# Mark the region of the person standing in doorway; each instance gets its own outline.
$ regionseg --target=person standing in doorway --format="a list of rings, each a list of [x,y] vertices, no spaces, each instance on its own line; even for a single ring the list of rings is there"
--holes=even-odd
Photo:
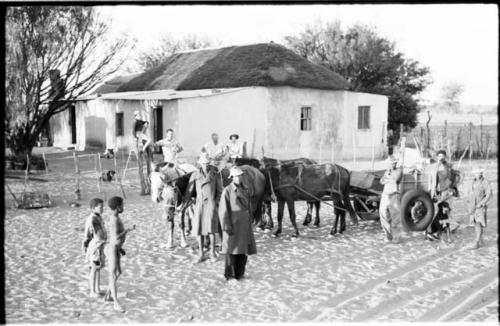
[[[174,138],[174,133],[173,129],[166,129],[166,138],[159,140],[153,144],[156,146],[162,146],[163,158],[164,162],[171,163],[176,163],[177,158],[177,154],[181,152],[183,149],[179,142]]]
[[[380,182],[384,185],[379,210],[380,220],[385,236],[384,241],[389,242],[398,243],[400,235],[400,218],[399,214],[400,210],[400,199],[399,184],[402,178],[402,167],[397,167],[398,160],[392,156],[388,158],[388,168],[385,173]]]
[[[232,167],[230,170],[231,183],[223,190],[219,207],[219,216],[221,225],[223,232],[221,253],[225,254],[225,270],[224,275],[227,280],[233,278],[238,280],[242,278],[245,272],[248,256],[257,253],[256,244],[252,228],[251,207],[251,200],[249,191],[243,184],[240,179],[244,172],[238,167]]]

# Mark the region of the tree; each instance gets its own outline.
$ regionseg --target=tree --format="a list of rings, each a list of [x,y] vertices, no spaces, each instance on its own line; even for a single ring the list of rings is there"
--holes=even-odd
[[[456,82],[451,81],[447,83],[442,87],[441,92],[441,96],[442,102],[447,110],[452,112],[457,113],[460,105],[460,101],[459,100],[465,89],[463,84]]]
[[[163,62],[170,56],[175,53],[183,51],[219,46],[221,42],[217,40],[213,40],[206,37],[200,37],[196,35],[189,35],[180,39],[176,39],[169,34],[165,34],[161,37],[158,45],[146,51],[141,52],[137,58],[137,62],[141,69],[146,70],[156,67]]]
[[[284,38],[288,47],[303,57],[315,63],[323,66],[343,76],[351,85],[350,90],[355,91],[381,94],[389,96],[389,114],[388,129],[393,130],[398,134],[400,123],[411,128],[415,127],[417,123],[417,114],[420,109],[418,94],[423,91],[430,81],[428,79],[429,69],[420,65],[418,61],[407,58],[395,49],[395,43],[379,35],[372,28],[362,25],[355,25],[343,31],[339,21],[327,24],[317,23],[313,26],[308,26],[297,36],[288,36]]]
[[[69,108],[77,97],[84,94],[93,88],[105,78],[116,71],[124,60],[118,58],[118,53],[128,47],[130,42],[124,37],[113,41],[106,39],[107,25],[100,20],[93,7],[85,7],[24,6],[22,7],[8,7],[6,13],[6,101],[5,128],[6,144],[15,156],[29,157],[40,133],[51,117]]]

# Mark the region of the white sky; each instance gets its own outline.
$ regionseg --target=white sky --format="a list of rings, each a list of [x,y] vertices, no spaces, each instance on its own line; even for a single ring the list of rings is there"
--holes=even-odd
[[[343,28],[358,23],[366,24],[376,28],[379,34],[396,42],[397,49],[409,57],[417,60],[430,68],[433,82],[422,95],[424,101],[433,101],[439,98],[441,87],[449,81],[458,81],[466,87],[461,101],[468,104],[497,104],[498,96],[498,11],[496,5],[450,5],[237,5],[225,6],[219,5],[161,6],[111,6],[101,7],[103,18],[111,18],[113,31],[127,33],[138,40],[137,49],[144,50],[154,46],[162,34],[167,33],[180,38],[189,34],[194,34],[223,41],[223,45],[247,44],[272,41],[282,44],[283,36],[297,34],[308,24],[312,24],[319,19],[324,22],[337,19],[341,21]]]

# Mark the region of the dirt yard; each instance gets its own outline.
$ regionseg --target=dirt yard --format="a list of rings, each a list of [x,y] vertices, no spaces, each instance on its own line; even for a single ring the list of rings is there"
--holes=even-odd
[[[368,321],[498,321],[498,222],[497,161],[473,162],[487,167],[486,175],[494,190],[494,196],[490,202],[484,248],[477,250],[464,249],[473,239],[474,229],[467,226],[466,201],[470,178],[462,186],[462,198],[452,201],[453,213],[462,224],[453,238],[453,244],[425,241],[422,233],[409,233],[399,245],[383,243],[381,227],[377,221],[361,222],[356,226],[349,225],[346,233],[340,236],[327,237],[333,218],[331,209],[325,206],[321,212],[321,226],[317,228],[301,226],[305,210],[305,203],[297,203],[301,236],[297,239],[291,238],[292,228],[285,212],[283,236],[273,239],[269,233],[255,232],[258,254],[249,258],[246,278],[239,282],[226,282],[223,277],[223,256],[216,262],[195,263],[196,240],[188,237],[189,248],[176,247],[172,252],[164,249],[166,226],[149,197],[140,197],[136,169],[129,170],[124,184],[127,197],[123,219],[125,226],[137,225],[137,230],[128,235],[124,248],[128,252],[122,261],[123,274],[118,283],[119,296],[127,311],[123,313],[114,312],[112,304],[88,297],[85,261],[80,249],[85,219],[89,213],[87,202],[98,194],[93,160],[85,155],[80,158],[82,207],[72,208],[67,204],[74,199],[75,182],[72,175],[74,168],[70,152],[49,155],[49,174],[39,173],[32,176],[49,181],[29,181],[28,190],[48,191],[54,197],[56,207],[36,210],[6,209],[5,225],[5,290],[7,323],[108,323],[208,322],[229,321],[249,322]],[[122,193],[116,183],[101,185],[100,197],[104,199]],[[23,189],[22,180],[7,178],[6,183],[18,194]],[[103,169],[113,168],[113,161],[103,159]],[[127,158],[118,157],[120,175]],[[104,289],[107,284],[107,268],[101,276]],[[5,188],[7,204],[12,207],[12,199]]]

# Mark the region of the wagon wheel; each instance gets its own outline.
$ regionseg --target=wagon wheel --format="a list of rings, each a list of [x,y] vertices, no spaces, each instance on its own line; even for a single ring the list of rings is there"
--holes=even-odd
[[[411,190],[403,195],[401,202],[401,221],[404,228],[411,231],[424,231],[432,221],[434,214],[434,205],[428,192],[421,190]]]

